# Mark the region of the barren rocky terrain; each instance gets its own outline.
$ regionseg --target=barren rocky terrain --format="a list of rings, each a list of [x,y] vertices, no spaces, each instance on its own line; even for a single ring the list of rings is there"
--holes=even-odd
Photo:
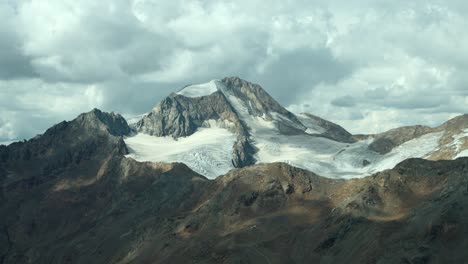
[[[1,185],[0,208],[0,263],[464,263],[468,258],[468,222],[466,218],[468,207],[468,158],[443,161],[409,159],[388,170],[360,179],[345,180],[325,178],[283,163],[260,164],[234,170],[214,180],[209,180],[179,163],[141,163],[123,156],[128,152],[122,137],[130,132],[126,123],[119,115],[94,110],[71,121],[58,124],[39,137],[28,141],[0,147],[0,181]]]

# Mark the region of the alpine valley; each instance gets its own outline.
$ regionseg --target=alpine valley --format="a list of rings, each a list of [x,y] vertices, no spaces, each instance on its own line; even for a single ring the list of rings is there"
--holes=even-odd
[[[397,128],[380,134],[353,135],[340,126],[309,113],[292,113],[277,102],[260,86],[236,77],[229,77],[203,84],[187,86],[165,98],[146,114],[125,120],[120,114],[102,112],[97,109],[51,127],[44,133],[29,140],[0,146],[0,263],[422,263],[466,263],[468,258],[468,162],[468,128],[468,115],[459,116],[437,127],[415,126]]]

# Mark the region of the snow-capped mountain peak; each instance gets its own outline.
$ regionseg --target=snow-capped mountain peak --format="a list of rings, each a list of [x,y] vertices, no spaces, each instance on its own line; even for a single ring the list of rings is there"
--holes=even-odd
[[[207,83],[195,85],[190,85],[185,87],[181,90],[176,93],[176,94],[188,97],[198,97],[207,96],[217,91],[218,91],[218,80],[213,80]]]
[[[205,84],[189,85],[165,98],[150,112],[133,125],[136,136],[125,139],[132,157],[139,160],[175,162],[183,162],[196,171],[208,177],[216,177],[236,167],[243,167],[258,163],[283,162],[312,171],[323,176],[335,178],[363,177],[382,170],[389,169],[407,158],[433,158],[444,151],[453,149],[450,144],[456,138],[457,142],[464,142],[466,135],[452,128],[450,136],[445,128],[403,128],[378,135],[354,136],[340,126],[308,113],[295,115],[282,106],[259,85],[248,82],[237,77],[228,77],[220,80],[213,80]],[[462,155],[468,143],[453,143],[456,149],[455,157]],[[459,136],[451,140],[451,134]],[[441,146],[442,141],[449,142]]]

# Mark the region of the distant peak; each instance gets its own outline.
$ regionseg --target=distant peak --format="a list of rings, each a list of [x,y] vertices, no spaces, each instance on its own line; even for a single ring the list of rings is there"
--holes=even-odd
[[[128,135],[131,131],[125,119],[119,114],[112,112],[110,113],[101,111],[100,109],[95,108],[90,111],[82,114],[78,116],[75,120],[83,126],[88,128],[95,127],[100,127],[104,126],[111,135],[118,136]]]

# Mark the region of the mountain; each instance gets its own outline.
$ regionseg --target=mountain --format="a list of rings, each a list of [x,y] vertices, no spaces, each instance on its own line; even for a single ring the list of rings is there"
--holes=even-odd
[[[454,159],[460,157],[466,156],[468,153],[466,150],[468,147],[468,115],[463,115],[454,118],[439,126],[434,128],[423,126],[410,126],[393,129],[383,133],[371,136],[374,140],[369,146],[370,149],[381,154],[385,154],[389,153],[398,146],[426,135],[435,135],[438,139],[437,146],[425,157],[432,160],[449,159]]]
[[[59,123],[33,139],[0,147],[0,263],[354,263],[465,263],[468,259],[468,219],[468,158],[463,158],[466,147],[468,120],[466,116],[457,117],[436,128],[418,127],[402,128],[375,135],[351,135],[338,125],[309,114],[293,114],[282,107],[259,86],[236,78],[226,78],[203,85],[188,86],[166,98],[149,113],[129,123],[120,115],[95,109],[72,120]],[[139,162],[131,157],[150,158],[159,162]],[[385,142],[385,148],[379,149],[378,140]],[[337,172],[355,173],[340,176]],[[275,158],[284,160],[289,162],[275,162]]]
[[[129,157],[142,161],[183,162],[195,171],[210,178],[222,175],[233,169],[261,163],[282,162],[332,178],[347,178],[362,177],[391,168],[407,158],[450,159],[467,156],[468,143],[464,143],[468,136],[468,122],[452,120],[437,128],[419,126],[399,128],[375,135],[353,135],[340,126],[309,113],[294,114],[283,107],[258,85],[235,77],[228,77],[221,80],[214,80],[204,84],[187,86],[164,99],[150,112],[137,121],[132,121],[136,135],[125,139],[130,152]]]
[[[313,263],[463,263],[468,257],[466,250],[468,194],[468,159],[462,158],[452,161],[431,161],[411,158],[391,169],[366,178],[348,180],[325,178],[308,171],[296,168],[284,163],[261,164],[233,170],[213,180],[209,180],[180,163],[141,163],[123,156],[126,152],[120,131],[128,131],[120,116],[94,111],[49,129],[45,134],[35,139],[1,148],[0,181],[2,188],[0,203],[0,263],[184,263],[191,262],[214,263]],[[76,144],[68,144],[75,139]]]

